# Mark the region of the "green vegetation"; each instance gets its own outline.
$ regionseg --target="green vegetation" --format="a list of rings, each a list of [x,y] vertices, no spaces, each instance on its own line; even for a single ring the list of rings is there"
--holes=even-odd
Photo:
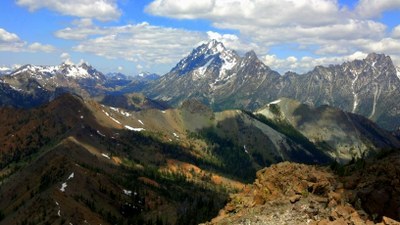
[[[272,105],[269,105],[269,109],[274,115],[279,116],[281,115],[281,113],[278,105],[274,104],[270,104]]]
[[[233,178],[247,183],[252,182],[255,178],[256,169],[253,167],[251,159],[249,155],[245,153],[242,147],[235,144],[231,139],[225,138],[220,136],[214,128],[208,128],[200,131],[196,134],[191,134],[194,136],[205,141],[210,148],[211,153],[219,160],[220,164],[213,168],[217,169],[221,171],[228,176]]]

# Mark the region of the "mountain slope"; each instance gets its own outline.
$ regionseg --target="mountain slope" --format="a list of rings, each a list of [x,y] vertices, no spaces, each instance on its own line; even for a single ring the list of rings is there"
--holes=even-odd
[[[193,164],[206,165],[191,154],[190,150],[176,144],[163,143],[150,135],[142,134],[119,126],[94,102],[86,102],[78,97],[65,95],[38,109],[26,110],[3,109],[0,111],[2,120],[0,132],[1,144],[1,177],[0,196],[3,196],[0,205],[1,224],[22,224],[29,221],[36,224],[46,223],[103,224],[125,223],[134,224],[160,224],[196,224],[214,215],[226,199],[226,191],[235,188],[233,184],[240,187],[241,183],[219,176],[217,171],[207,171],[209,167],[219,169],[211,165],[202,170],[198,169],[189,176],[190,172],[182,168],[199,168]],[[219,183],[203,178],[208,176],[219,178]],[[202,214],[197,215],[195,210],[203,210]],[[186,214],[181,214],[178,210],[184,210]],[[191,201],[190,205],[181,199]],[[224,189],[219,186],[224,185]]]
[[[102,105],[94,101],[66,94],[43,106],[29,110],[6,108],[0,109],[0,196],[3,196],[0,205],[0,224],[19,224],[31,221],[36,224],[47,223],[64,223],[83,224],[85,220],[89,223],[114,224],[196,224],[209,220],[214,217],[227,199],[229,194],[241,189],[255,178],[255,171],[265,166],[285,160],[309,163],[328,163],[333,160],[323,147],[314,144],[292,126],[289,131],[278,126],[269,124],[252,113],[238,110],[232,110],[215,113],[209,108],[196,100],[186,101],[178,108],[165,110],[153,109],[134,111]],[[371,140],[378,137],[365,135],[365,139]]]
[[[387,149],[400,148],[400,142],[388,132],[382,129],[364,117],[327,106],[322,106],[315,108],[301,103],[297,101],[285,98],[280,99],[270,103],[265,107],[257,111],[255,115],[261,115],[268,121],[278,121],[278,124],[288,124],[297,130],[313,143],[317,146],[326,149],[328,154],[336,160],[343,162],[347,162],[355,158],[361,158],[376,154],[381,150]]]

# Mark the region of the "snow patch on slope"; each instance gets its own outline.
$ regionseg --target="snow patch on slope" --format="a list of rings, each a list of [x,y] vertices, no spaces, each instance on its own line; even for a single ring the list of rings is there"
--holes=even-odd
[[[130,190],[123,189],[123,193],[128,196],[131,196],[132,195],[132,191]]]
[[[355,86],[356,82],[357,81],[359,76],[359,72],[355,71],[356,70],[351,70],[351,71],[354,76],[353,80],[352,81],[351,88],[352,86],[353,102],[353,106],[352,113],[356,113],[355,112],[359,103],[358,96],[358,95],[355,90]]]
[[[273,101],[267,104],[269,106],[270,105],[277,104],[281,102],[281,99],[280,99]]]
[[[66,189],[68,185],[67,186],[67,181],[73,178],[74,177],[74,173],[71,173],[70,175],[64,183],[62,183],[62,185],[60,189],[61,192],[65,192]]]
[[[227,73],[227,71],[231,70],[237,63],[238,62],[234,55],[235,54],[231,51],[227,51],[222,53],[221,52],[220,58],[222,59],[223,63],[221,67],[219,76],[221,77],[225,77]]]
[[[194,78],[199,79],[199,78],[204,77],[205,73],[207,70],[207,69],[214,59],[215,58],[210,58],[212,59],[209,59],[205,65],[196,69],[195,71],[194,69],[193,75],[194,73]]]
[[[102,153],[101,155],[106,158],[109,159],[111,159],[110,156],[106,155],[108,154]]]
[[[129,130],[138,132],[146,130],[143,128],[134,128],[130,126],[126,125],[125,124],[125,128]]]

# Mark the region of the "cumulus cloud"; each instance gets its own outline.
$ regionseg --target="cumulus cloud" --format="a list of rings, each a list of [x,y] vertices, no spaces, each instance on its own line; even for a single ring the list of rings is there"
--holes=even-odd
[[[121,13],[116,3],[116,0],[45,0],[47,1],[39,0],[16,0],[17,4],[21,6],[26,7],[31,11],[35,11],[42,8],[46,8],[64,15],[67,15],[85,18],[92,18],[96,19],[100,21],[109,21],[118,19],[120,17]]]
[[[400,25],[399,25],[395,27],[392,32],[392,37],[395,38],[399,38],[400,40]]]
[[[69,53],[63,52],[60,56],[62,62],[66,64],[72,65],[74,64],[73,61],[72,61]]]
[[[136,67],[137,72],[138,71],[142,71],[144,67],[140,64],[137,64]]]
[[[80,27],[74,28],[68,27],[61,30],[56,31],[54,34],[56,37],[69,40],[84,40],[91,36],[96,35],[107,34],[108,32],[109,31],[93,26],[84,27],[78,26]]]
[[[227,24],[244,25],[253,23],[274,26],[278,24],[297,23],[313,25],[323,24],[332,22],[332,17],[337,14],[339,9],[335,0],[282,0],[278,1],[252,0],[207,0],[203,1],[191,0],[155,0],[146,7],[146,11],[154,15],[171,17],[181,19],[207,18],[220,25]]]
[[[377,42],[371,42],[363,46],[363,48],[367,50],[369,52],[374,52],[390,54],[398,54],[400,51],[400,40],[398,39],[389,38],[385,38]]]
[[[356,12],[359,16],[367,18],[372,18],[381,16],[381,15],[384,11],[391,10],[400,9],[400,1],[396,0],[378,0],[380,1],[374,0],[360,0],[356,8]]]
[[[232,34],[222,34],[217,32],[209,31],[207,32],[208,40],[216,40],[223,43],[227,48],[232,49],[239,51],[248,51],[256,49],[260,52],[266,52],[267,50],[267,46],[263,45],[257,45],[256,43],[250,42],[246,42],[244,41],[236,35]]]
[[[97,28],[100,30],[98,34],[104,34],[99,36],[94,37],[81,41],[78,45],[74,47],[74,50],[81,52],[91,53],[108,58],[118,58],[130,61],[137,62],[143,61],[148,63],[163,64],[175,62],[191,50],[198,43],[205,39],[205,34],[198,32],[189,31],[181,29],[170,28],[155,26],[145,23],[115,27],[111,27]],[[85,30],[77,28],[70,32],[84,33]]]
[[[340,8],[336,0],[284,0],[276,1],[254,0],[212,0],[206,1],[201,5],[208,10],[198,11],[198,0],[184,0],[182,4],[178,4],[179,1],[173,0],[155,0],[146,7],[146,11],[155,15],[176,18],[207,19],[211,21],[215,27],[227,29],[239,30],[242,35],[252,38],[257,42],[271,45],[278,43],[295,41],[300,44],[306,44],[342,39],[373,38],[378,38],[386,28],[384,24],[369,20],[361,20],[354,17],[352,12],[344,7]]]
[[[325,65],[325,66],[333,64],[340,64],[346,61],[351,61],[357,59],[364,59],[367,55],[367,53],[361,52],[359,51],[349,55],[340,56],[324,57],[319,57],[317,58],[305,56],[305,57],[298,58],[294,56],[290,56],[286,58],[280,58],[275,55],[266,55],[260,58],[265,64],[274,69],[282,73],[289,71],[293,71],[303,73],[309,71],[316,66],[321,65]]]
[[[19,36],[13,33],[9,32],[4,29],[0,28],[0,51],[17,52],[45,52],[47,53],[55,51],[55,47],[48,45],[35,42],[29,45],[26,41],[21,40]]]
[[[9,42],[15,42],[19,41],[19,37],[16,34],[8,32],[5,30],[1,28],[0,29],[0,42],[4,42],[2,43]]]
[[[149,5],[146,9],[148,12],[159,15],[176,15],[173,17],[177,18],[192,19],[196,18],[200,16],[207,16],[207,15],[211,9],[212,11],[215,6],[215,0],[188,1],[184,0],[156,0]]]
[[[51,45],[43,44],[36,42],[33,43],[28,46],[28,48],[29,50],[35,52],[44,52],[49,53],[55,51],[55,47],[54,47]]]
[[[12,33],[9,32],[1,28],[0,29],[0,51],[10,51],[15,52],[19,51],[24,48],[24,46],[27,44],[19,38],[16,34]]]

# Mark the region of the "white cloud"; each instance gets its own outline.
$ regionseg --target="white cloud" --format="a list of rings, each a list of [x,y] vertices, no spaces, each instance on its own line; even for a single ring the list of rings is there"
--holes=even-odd
[[[55,51],[55,47],[54,47],[51,45],[43,44],[36,42],[33,43],[28,46],[28,49],[33,52],[44,52],[48,53],[53,52]]]
[[[209,31],[208,30],[207,35],[209,40],[213,39],[223,43],[225,47],[239,51],[248,51],[256,49],[260,52],[266,52],[268,47],[264,45],[260,46],[254,43],[249,42],[245,42],[240,38],[236,35],[230,34],[221,34],[217,32]]]
[[[142,71],[144,67],[140,64],[137,64],[136,67],[137,72],[138,71]]]
[[[66,60],[66,59],[70,58],[70,54],[65,52],[63,52],[60,56],[60,57],[62,60]]]
[[[122,71],[124,68],[122,66],[118,66],[117,70],[120,71]]]
[[[19,51],[24,48],[24,46],[27,44],[21,40],[16,34],[12,33],[9,32],[1,28],[0,29],[0,51],[6,51],[15,52]]]
[[[399,25],[395,27],[392,32],[392,37],[395,38],[399,38],[400,40],[400,25]]]
[[[386,38],[376,42],[371,42],[363,46],[363,48],[367,50],[369,52],[375,52],[389,54],[399,54],[400,52],[400,39]]]
[[[1,28],[0,29],[0,43],[9,42],[16,42],[20,41],[18,36],[16,34],[8,32],[5,30]]]
[[[182,19],[186,19],[203,18],[210,19],[221,26],[224,24],[239,24],[244,25],[253,23],[273,26],[277,24],[297,23],[315,25],[329,23],[332,21],[332,17],[338,13],[339,9],[335,0],[274,0],[270,1],[260,0],[208,0],[204,1],[192,0],[155,0],[146,7],[146,11],[155,15],[164,16]]]
[[[196,18],[200,15],[206,16],[210,12],[208,11],[213,10],[215,4],[215,0],[188,1],[184,0],[156,0],[149,5],[146,10],[152,13],[159,15],[176,15],[176,18],[192,19]]]
[[[77,27],[65,29],[56,32],[56,36],[67,39],[73,38],[81,41],[73,49],[76,51],[90,53],[100,56],[112,59],[123,59],[135,62],[141,62],[149,64],[162,64],[175,63],[200,42],[207,39],[207,35],[204,33],[172,28],[153,26],[145,22],[137,24],[111,27],[98,27],[90,25],[89,27]]]
[[[29,45],[26,41],[21,40],[16,34],[12,33],[9,32],[4,29],[0,28],[0,51],[13,52],[45,52],[47,53],[55,51],[55,49],[53,46],[39,43],[35,42]]]
[[[60,56],[62,62],[66,64],[72,65],[74,64],[73,61],[72,61],[69,53],[63,52]]]
[[[354,18],[353,13],[346,8],[340,8],[336,0],[275,0],[271,1],[259,0],[220,0],[206,1],[203,6],[206,10],[197,11],[198,5],[198,0],[186,0],[182,1],[170,0],[155,0],[147,6],[146,11],[155,15],[177,18],[185,18],[208,19],[212,21],[214,26],[219,28],[239,30],[242,35],[251,39],[258,43],[270,45],[287,42],[295,42],[308,45],[312,44],[328,41],[342,39],[375,38],[379,38],[385,30],[386,26],[380,23],[369,20],[361,20]]]
[[[356,13],[360,16],[366,18],[373,18],[381,16],[384,11],[400,9],[400,1],[398,0],[360,0],[356,8]]]
[[[266,55],[260,58],[264,63],[273,69],[283,73],[287,71],[293,71],[301,73],[307,72],[316,66],[321,65],[325,65],[325,66],[333,64],[340,64],[346,61],[351,61],[357,59],[364,59],[368,54],[361,52],[356,52],[350,55],[327,57],[322,57],[316,58],[305,56],[307,57],[297,58],[294,56],[290,56],[286,58],[280,58],[275,55]]]
[[[119,18],[121,14],[120,10],[119,10],[115,0],[17,0],[17,4],[21,6],[26,7],[31,11],[35,11],[42,8],[46,8],[55,11],[64,15],[67,15],[85,18],[93,18],[102,21],[106,21],[115,20]]]
[[[82,27],[89,27],[93,25],[93,22],[91,18],[83,18],[75,20],[71,23],[74,24],[75,26]]]
[[[68,27],[61,30],[56,31],[54,34],[56,37],[69,40],[83,40],[93,35],[97,35],[106,34],[109,32],[106,30],[104,30],[98,27],[93,26],[90,26],[86,27],[78,27],[74,28]]]

